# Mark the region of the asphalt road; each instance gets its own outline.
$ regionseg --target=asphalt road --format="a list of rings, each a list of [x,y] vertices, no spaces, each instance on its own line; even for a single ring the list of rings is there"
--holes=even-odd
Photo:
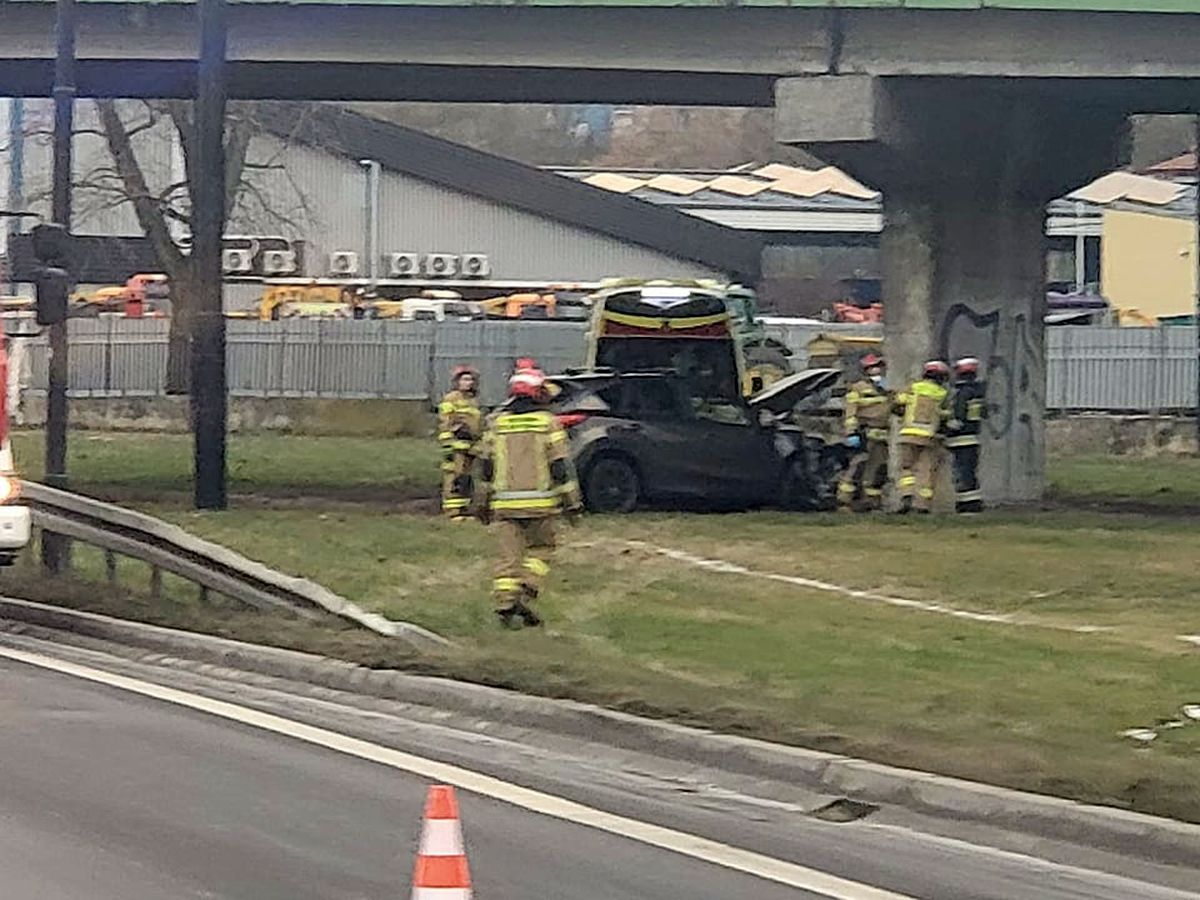
[[[407,896],[427,781],[394,768],[125,691],[0,657],[0,894],[7,900],[157,900],[212,898],[247,900],[377,900]],[[643,818],[809,867],[823,854],[831,871],[925,900],[985,897],[997,900],[1176,900],[1189,894],[944,842],[928,842],[903,830],[876,827],[844,831],[775,811],[759,816],[740,815],[736,797],[724,809],[713,797],[658,799],[652,786],[622,799],[614,784],[577,789],[598,808]],[[465,791],[459,797],[478,900],[715,900],[826,897],[610,833]],[[444,759],[456,735],[412,723],[404,728],[410,742]],[[467,741],[471,748],[453,748],[461,765],[476,757],[484,771],[497,743]],[[862,893],[845,893],[847,900],[876,897],[865,884]],[[547,757],[545,779],[557,765]]]

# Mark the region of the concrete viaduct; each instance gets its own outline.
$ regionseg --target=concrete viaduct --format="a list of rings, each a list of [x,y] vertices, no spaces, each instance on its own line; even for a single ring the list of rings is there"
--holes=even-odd
[[[470,101],[775,106],[778,140],[807,147],[885,192],[883,249],[889,350],[896,376],[907,376],[930,354],[981,356],[986,361],[994,412],[985,449],[984,488],[993,497],[1030,500],[1041,495],[1044,478],[1043,252],[1042,223],[1046,201],[1123,161],[1127,117],[1132,113],[1200,111],[1200,0],[761,0],[721,2],[710,0],[531,0],[514,5],[479,5],[453,0],[372,3],[233,2],[230,19],[231,93],[242,98]],[[83,2],[78,45],[81,95],[187,97],[192,89],[196,40],[195,11],[189,3]],[[53,5],[43,0],[0,3],[0,94],[49,95],[53,66]]]

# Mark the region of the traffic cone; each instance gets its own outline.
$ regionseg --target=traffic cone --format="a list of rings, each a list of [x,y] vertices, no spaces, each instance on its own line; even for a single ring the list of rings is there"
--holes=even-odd
[[[434,785],[429,788],[425,809],[422,834],[414,871],[411,900],[471,900],[472,894],[468,863],[464,847],[456,797],[453,786]]]

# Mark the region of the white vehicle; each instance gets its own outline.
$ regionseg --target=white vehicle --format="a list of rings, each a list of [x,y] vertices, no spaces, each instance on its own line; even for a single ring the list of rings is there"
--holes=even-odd
[[[9,391],[8,338],[4,337],[0,339],[0,401],[0,566],[10,566],[31,539],[31,515],[28,507],[20,503],[21,485],[17,474],[10,436],[9,421]]]
[[[408,320],[423,320],[440,322],[450,320],[468,320],[482,317],[482,309],[479,304],[463,300],[460,296],[446,292],[437,292],[443,296],[430,296],[436,292],[429,291],[423,297],[407,298],[401,301],[401,318]]]

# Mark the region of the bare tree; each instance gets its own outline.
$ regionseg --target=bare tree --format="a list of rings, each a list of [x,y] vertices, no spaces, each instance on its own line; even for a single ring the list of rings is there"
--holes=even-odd
[[[191,103],[183,101],[142,102],[143,117],[122,116],[114,100],[95,100],[100,126],[113,166],[91,174],[101,200],[107,193],[113,202],[130,202],[140,225],[173,289],[166,386],[168,393],[183,393],[187,391],[193,301],[200,278],[184,245],[191,233],[191,186],[196,180],[195,164],[197,136]],[[225,143],[227,213],[241,220],[270,220],[273,226],[284,226],[295,232],[301,229],[289,210],[283,210],[255,174],[270,171],[287,175],[279,152],[266,159],[250,159],[251,139],[263,130],[255,120],[253,103],[232,103],[227,118]],[[156,127],[165,116],[177,131],[183,159],[182,179],[151,188],[133,143],[138,132]]]
[[[195,181],[195,150],[197,138],[192,105],[189,101],[132,101],[94,100],[94,116],[83,117],[74,135],[101,141],[108,153],[79,154],[75,181],[77,222],[127,207],[131,209],[140,230],[152,248],[159,269],[170,280],[172,301],[166,386],[168,393],[187,393],[189,376],[189,349],[194,298],[199,276],[188,253],[191,231],[191,186]],[[290,103],[292,134],[281,133],[279,128],[266,129],[255,103],[237,102],[229,104],[225,134],[227,219],[253,232],[303,234],[314,219],[303,193],[283,164],[294,135],[303,127],[308,107]],[[162,152],[177,140],[182,167],[161,166]],[[35,114],[25,133],[36,138],[48,138],[49,122],[38,121]],[[274,140],[254,141],[257,136],[269,134]]]

